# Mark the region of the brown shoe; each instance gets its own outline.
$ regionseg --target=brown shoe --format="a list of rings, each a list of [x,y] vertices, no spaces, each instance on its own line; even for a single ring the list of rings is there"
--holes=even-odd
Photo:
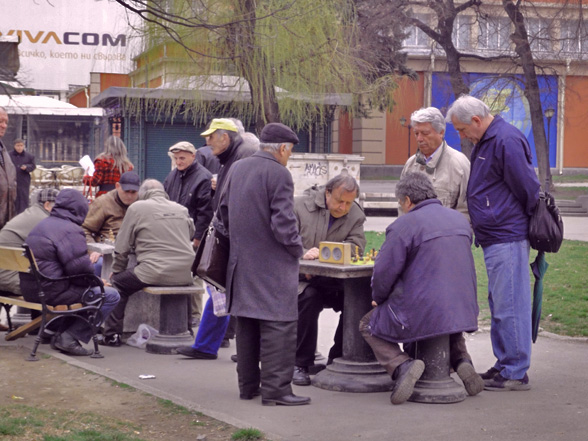
[[[0,323],[0,332],[8,331],[9,330],[8,326],[4,325],[5,324]]]

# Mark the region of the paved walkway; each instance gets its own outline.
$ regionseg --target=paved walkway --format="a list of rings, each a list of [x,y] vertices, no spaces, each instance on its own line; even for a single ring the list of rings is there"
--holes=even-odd
[[[460,403],[441,405],[409,403],[393,407],[389,401],[389,393],[358,394],[326,391],[312,387],[294,387],[294,393],[312,397],[312,405],[297,407],[263,407],[259,398],[249,401],[238,400],[236,365],[230,359],[235,347],[220,350],[219,359],[214,361],[193,360],[171,355],[156,355],[128,346],[117,348],[103,347],[105,359],[75,358],[56,353],[43,345],[40,349],[69,363],[201,412],[240,427],[257,427],[273,440],[344,441],[374,440],[425,441],[493,440],[542,441],[586,441],[588,431],[588,382],[585,377],[588,361],[588,339],[565,339],[541,334],[533,349],[532,364],[529,374],[533,388],[527,392],[483,392]],[[479,371],[486,370],[493,362],[488,331],[468,336],[468,348]],[[320,319],[319,351],[327,354],[339,316],[331,310],[325,310]],[[588,220],[584,218],[564,218],[567,239],[588,240]],[[395,218],[368,218],[367,230],[383,231]],[[32,336],[13,342],[0,341],[0,367],[2,346],[13,345],[32,346]],[[140,380],[140,374],[154,374],[156,379]]]
[[[175,356],[148,354],[142,350],[127,346],[119,348],[104,348],[105,359],[75,358],[57,354],[46,346],[41,349],[72,364],[196,410],[239,427],[254,427],[260,429],[272,440],[344,441],[361,440],[454,441],[458,440],[585,441],[588,431],[588,382],[585,375],[588,362],[588,344],[584,341],[565,341],[540,336],[533,348],[532,366],[529,373],[533,389],[527,392],[485,392],[455,404],[428,404],[408,403],[398,406],[391,406],[388,393],[357,394],[327,391],[311,387],[294,387],[295,393],[312,397],[312,405],[291,408],[261,406],[259,398],[249,401],[239,401],[235,365],[229,358],[235,348],[221,349],[219,359],[214,361],[191,360]],[[486,370],[493,363],[488,332],[484,332],[468,337],[468,346],[478,370]],[[337,316],[326,312],[322,315],[320,351],[326,353],[329,345],[328,336],[333,334]],[[32,344],[32,336],[15,342],[0,342],[0,355],[2,345]],[[154,374],[156,379],[139,380],[140,374]]]

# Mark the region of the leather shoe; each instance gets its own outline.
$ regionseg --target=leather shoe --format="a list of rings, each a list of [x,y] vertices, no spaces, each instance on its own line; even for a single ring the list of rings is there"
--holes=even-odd
[[[271,398],[262,398],[262,405],[267,406],[281,405],[288,406],[293,406],[310,404],[311,400],[310,397],[305,397],[297,396],[293,394],[288,394],[290,395],[285,395],[281,397]]]
[[[77,356],[88,356],[93,353],[82,347],[78,340],[75,339],[72,335],[67,332],[63,332],[58,334],[52,342],[52,347],[57,349],[67,354]]]
[[[5,325],[1,323],[0,323],[0,332],[8,331],[9,327]]]
[[[237,363],[238,361],[237,354],[233,354],[235,355],[231,355],[230,359],[234,362]]]
[[[184,346],[182,347],[178,347],[176,350],[178,354],[183,355],[190,358],[196,359],[209,360],[213,360],[218,358],[216,354],[205,353],[195,349],[191,346]]]
[[[311,383],[308,368],[306,367],[295,366],[294,371],[292,382],[294,385],[303,386],[309,386]]]
[[[241,400],[251,400],[256,397],[261,395],[261,393],[260,389],[257,389],[257,390],[251,393],[241,393],[240,396],[239,396]]]
[[[424,362],[421,360],[409,360],[396,367],[393,378],[395,381],[390,398],[392,404],[401,404],[409,399],[413,392],[415,384],[424,372],[425,366]]]

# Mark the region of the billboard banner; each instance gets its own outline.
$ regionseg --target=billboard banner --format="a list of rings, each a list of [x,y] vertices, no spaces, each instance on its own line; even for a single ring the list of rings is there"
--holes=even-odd
[[[140,39],[133,29],[139,23],[139,19],[112,0],[60,0],[56,1],[20,0],[0,0],[0,36],[17,36],[21,39],[18,48],[20,60],[20,69],[17,78],[23,86],[36,89],[62,91],[90,84],[90,72],[113,73],[129,73],[133,68],[132,58],[140,51]]]

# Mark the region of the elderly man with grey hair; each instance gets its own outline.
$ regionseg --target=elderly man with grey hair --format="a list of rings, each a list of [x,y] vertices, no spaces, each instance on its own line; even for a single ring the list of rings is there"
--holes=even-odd
[[[448,145],[444,139],[446,125],[444,116],[437,108],[429,107],[417,110],[411,116],[411,125],[419,147],[416,154],[409,158],[402,171],[401,177],[409,173],[418,172],[426,174],[430,179],[439,199],[444,206],[458,210],[467,217],[466,191],[470,170],[470,163],[466,156]]]
[[[111,280],[113,285],[120,293],[121,300],[105,322],[101,344],[120,347],[126,303],[131,295],[149,285],[168,285],[173,286],[193,284],[191,269],[195,254],[192,244],[194,225],[187,208],[175,202],[170,201],[161,183],[153,179],[148,179],[139,188],[139,199],[129,207],[124,218],[116,240]],[[129,256],[134,251],[138,265],[132,268],[127,268]]]
[[[294,145],[298,143],[298,138],[294,131],[281,123],[270,123],[265,126],[260,136],[261,150],[250,157],[239,161],[234,164],[219,206],[220,219],[228,232],[231,246],[227,274],[227,302],[230,314],[236,317],[237,322],[238,380],[241,399],[250,400],[261,394],[263,405],[302,405],[310,403],[310,398],[293,395],[291,383],[294,367],[294,355],[296,343],[297,309],[297,295],[299,259],[303,254],[302,242],[298,232],[293,206],[293,179],[286,166]]]
[[[488,277],[488,296],[491,315],[491,342],[496,361],[488,371],[482,374],[487,389],[498,391],[513,391],[528,390],[530,386],[527,372],[530,366],[532,338],[531,321],[531,294],[530,289],[528,223],[538,201],[540,186],[532,162],[531,148],[523,133],[498,115],[493,116],[485,102],[471,96],[462,96],[454,102],[448,111],[447,118],[462,138],[466,138],[475,144],[471,157],[472,163],[467,192],[469,212],[477,243],[482,246]]]
[[[295,199],[294,209],[305,252],[303,259],[308,260],[319,259],[319,244],[323,241],[351,243],[353,250],[357,246],[362,253],[366,244],[363,226],[366,218],[361,208],[355,201],[358,195],[359,187],[356,180],[347,174],[341,174],[328,181],[325,186],[311,188],[306,190],[303,195]],[[317,343],[319,315],[324,308],[330,308],[341,313],[334,340],[334,344],[330,350],[327,363],[331,362],[342,355],[343,291],[342,281],[336,279],[321,277],[301,276],[298,288],[298,319],[296,361],[293,383],[302,386],[311,385],[310,374],[315,373],[325,365],[314,365]]]
[[[476,290],[476,273],[471,249],[472,233],[468,221],[456,211],[443,206],[436,196],[430,180],[421,173],[409,173],[399,180],[396,190],[400,208],[404,214],[386,228],[386,238],[375,262],[372,280],[372,304],[376,307],[360,320],[360,332],[371,347],[378,361],[392,377],[394,384],[390,399],[393,404],[400,404],[410,398],[415,384],[425,369],[424,361],[413,359],[410,354],[401,350],[398,343],[412,343],[444,335],[475,331],[477,327],[478,308]],[[463,382],[469,395],[474,395],[482,391],[484,383],[475,371],[464,340],[450,340],[449,355],[451,365]]]

